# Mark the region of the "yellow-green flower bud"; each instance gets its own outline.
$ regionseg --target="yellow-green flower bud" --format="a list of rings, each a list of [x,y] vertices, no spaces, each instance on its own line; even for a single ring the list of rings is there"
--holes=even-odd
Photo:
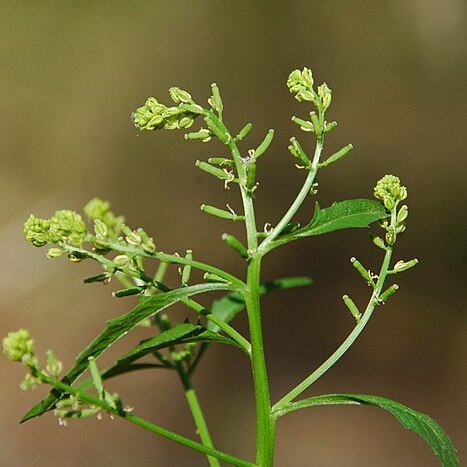
[[[94,220],[94,230],[96,237],[97,237],[102,240],[106,238],[108,233],[108,229],[105,223],[99,219]]]
[[[321,99],[323,107],[324,110],[328,109],[331,103],[332,97],[332,92],[330,88],[328,87],[326,83],[323,83],[323,84],[319,86],[317,91],[318,95]]]
[[[47,255],[48,258],[54,258],[62,256],[65,252],[65,251],[60,248],[53,247],[48,250]]]
[[[117,255],[112,261],[115,265],[117,267],[121,268],[128,267],[130,264],[130,258],[126,255]]]
[[[402,260],[399,261],[395,264],[393,269],[394,273],[397,273],[405,271],[417,265],[419,261],[417,260],[419,259],[414,259],[406,262]]]
[[[408,215],[408,209],[407,205],[403,205],[399,210],[397,214],[397,223],[400,224],[404,222],[407,219]]]
[[[61,372],[62,372],[63,366],[62,362],[56,358],[55,354],[50,350],[49,349],[46,353],[47,359],[46,370],[51,376],[58,377]]]
[[[316,101],[314,93],[311,91],[306,89],[302,89],[296,94],[295,98],[300,102],[305,101],[307,101],[315,103]]]
[[[20,389],[24,391],[31,390],[35,389],[37,385],[41,384],[43,382],[38,378],[34,377],[31,373],[27,373],[24,378],[22,382],[20,384]]]
[[[191,127],[194,122],[194,120],[192,117],[184,116],[186,117],[182,117],[178,122],[178,124],[180,128],[187,128]]]
[[[170,87],[169,92],[170,96],[175,103],[191,103],[193,102],[192,97],[188,92],[183,90],[178,87]]]
[[[126,235],[125,239],[128,244],[134,246],[139,246],[141,243],[141,237],[136,231],[132,231]]]

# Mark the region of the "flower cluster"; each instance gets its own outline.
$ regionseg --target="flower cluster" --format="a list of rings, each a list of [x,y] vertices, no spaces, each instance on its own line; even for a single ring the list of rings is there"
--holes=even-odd
[[[27,240],[31,242],[34,246],[40,247],[49,244],[55,244],[59,242],[65,242],[74,246],[81,246],[86,239],[88,233],[84,222],[80,215],[73,211],[69,210],[59,210],[49,219],[44,219],[31,215],[24,224],[23,229]]]
[[[291,72],[287,80],[287,85],[290,92],[295,94],[295,98],[299,101],[309,101],[313,103],[324,111],[330,106],[332,97],[332,92],[325,82],[317,88],[317,93],[313,88],[314,81],[312,71],[306,67],[301,71],[297,69]]]
[[[382,222],[382,226],[386,231],[386,243],[389,245],[393,245],[396,241],[397,235],[405,231],[406,227],[405,222],[408,216],[408,207],[404,204],[401,208],[397,210],[398,203],[407,198],[407,191],[406,187],[402,186],[398,177],[393,175],[386,175],[378,181],[374,189],[374,196],[383,202],[384,206],[391,212],[391,221],[386,220]]]
[[[37,367],[37,360],[35,356],[35,344],[29,333],[26,329],[20,329],[17,331],[9,332],[7,336],[3,338],[2,342],[4,355],[5,354],[10,360],[19,362],[28,367]]]
[[[20,329],[17,331],[10,332],[2,340],[3,350],[4,354],[12,361],[20,362],[28,371],[20,385],[21,390],[29,390],[34,389],[37,385],[41,383],[39,364],[35,352],[35,344],[28,330],[24,329]],[[52,351],[46,352],[47,360],[46,370],[52,377],[58,377],[63,368],[62,362],[56,358]]]
[[[374,189],[374,196],[383,202],[386,209],[391,210],[395,208],[400,201],[404,200],[407,196],[407,191],[406,187],[402,186],[398,177],[393,175],[386,175],[378,181]]]
[[[189,93],[177,87],[173,87],[169,89],[170,98],[179,106],[169,107],[159,102],[153,97],[149,97],[144,105],[136,109],[132,116],[132,120],[136,127],[142,130],[175,129],[189,128],[193,123],[195,118],[204,111],[202,108],[194,103]]]

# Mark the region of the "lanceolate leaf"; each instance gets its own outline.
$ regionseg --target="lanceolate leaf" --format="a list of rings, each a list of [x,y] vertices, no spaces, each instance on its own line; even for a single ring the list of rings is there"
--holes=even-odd
[[[228,293],[220,299],[214,301],[211,310],[212,313],[216,315],[224,321],[228,323],[240,312],[245,308],[245,303],[242,295],[237,293]],[[260,295],[263,295],[271,291],[290,288],[300,287],[309,285],[314,281],[308,277],[290,277],[288,278],[280,278],[272,281],[266,282],[260,285]],[[217,332],[221,329],[212,322],[208,322],[208,329]]]
[[[88,368],[88,358],[92,356],[96,358],[115,342],[141,322],[173,304],[179,301],[196,294],[217,290],[229,290],[230,288],[227,284],[221,283],[215,284],[202,284],[176,289],[166,293],[148,297],[141,297],[139,305],[132,310],[118,317],[112,319],[107,322],[107,326],[101,334],[79,354],[74,365],[63,379],[66,384],[70,385]],[[31,409],[23,418],[21,423],[40,415],[53,407],[55,403],[61,396],[61,392],[54,389],[45,399]]]
[[[391,413],[404,427],[413,431],[422,437],[430,445],[434,452],[439,458],[443,466],[448,467],[457,467],[461,465],[455,449],[451,441],[443,429],[434,419],[424,414],[411,409],[395,401],[380,397],[371,395],[357,394],[331,394],[321,396],[313,397],[293,403],[278,411],[275,415],[280,416],[298,409],[319,405],[352,404],[361,404],[377,406]]]
[[[376,201],[368,199],[353,199],[334,203],[328,208],[321,209],[317,202],[313,218],[308,225],[292,233],[293,238],[304,237],[314,235],[318,235],[342,229],[351,228],[363,228],[374,222],[382,219],[388,216],[387,212],[382,204]]]
[[[184,344],[192,342],[215,342],[232,345],[241,348],[235,341],[228,337],[225,337],[215,332],[208,330],[202,326],[186,323],[182,323],[152,338],[143,341],[137,346],[117,361],[117,364],[128,364],[156,350],[179,344]]]

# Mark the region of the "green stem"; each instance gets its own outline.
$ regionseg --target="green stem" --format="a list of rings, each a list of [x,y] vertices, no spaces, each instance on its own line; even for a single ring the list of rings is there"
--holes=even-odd
[[[237,145],[232,138],[229,143],[229,147],[235,164],[239,180],[244,181],[240,183],[240,190],[242,199],[245,221],[247,237],[248,251],[251,256],[256,250],[258,245],[256,224],[253,200],[252,196],[247,191],[245,186],[246,180],[246,170],[242,160],[240,152]]]
[[[318,139],[316,143],[315,152],[309,172],[302,187],[295,200],[279,222],[260,245],[259,250],[263,256],[269,251],[271,250],[271,244],[277,237],[284,228],[292,219],[301,206],[308,195],[312,187],[318,170],[318,166],[323,147],[323,139]]]
[[[244,181],[240,183],[240,189],[244,211],[246,230],[249,259],[247,271],[247,287],[244,291],[245,303],[248,317],[251,345],[251,358],[256,407],[257,432],[256,437],[256,464],[260,467],[271,467],[273,462],[275,435],[275,420],[271,414],[269,383],[265,358],[262,330],[259,288],[260,284],[261,256],[257,253],[258,245],[258,240],[253,199],[246,189],[246,170],[239,150],[234,140],[230,139],[228,144],[235,164],[239,180]]]
[[[62,391],[76,396],[82,401],[101,408],[114,415],[122,418],[128,421],[154,433],[197,451],[211,456],[234,465],[242,467],[255,467],[255,465],[244,460],[204,445],[166,429],[152,423],[139,417],[123,411],[117,410],[104,401],[87,393],[81,391],[58,380],[51,378],[42,372],[38,372],[37,376],[44,382],[53,386]]]
[[[233,327],[228,324],[222,319],[217,316],[192,299],[188,298],[180,301],[195,311],[204,316],[210,321],[215,324],[230,337],[238,343],[247,354],[251,354],[251,346],[250,342],[246,339],[237,331]]]
[[[249,287],[248,291],[245,295],[245,300],[248,317],[252,352],[251,359],[256,402],[257,424],[256,461],[258,466],[264,467],[268,467],[272,466],[274,453],[275,421],[271,414],[271,409],[268,374],[267,373],[264,350],[264,343],[262,333],[261,314],[259,296],[259,284],[260,278],[261,258],[257,255],[251,259],[248,266],[247,281]]]
[[[199,435],[203,445],[212,448],[214,447],[209,432],[196,392],[192,385],[191,379],[183,366],[181,361],[177,358],[175,350],[172,347],[172,356],[176,371],[182,383],[187,401],[196,426],[198,435]],[[218,460],[214,457],[207,455],[208,460],[210,467],[220,467]]]
[[[363,330],[371,317],[375,308],[379,303],[379,298],[389,270],[392,253],[392,247],[387,247],[377,283],[361,319],[349,335],[332,355],[312,373],[288,393],[273,406],[273,413],[277,413],[282,410],[294,399],[303,392],[325,373],[341,358],[354,342]]]
[[[149,253],[141,248],[133,247],[113,242],[107,243],[108,248],[118,252],[141,257],[156,259],[163,262],[185,265],[189,265],[197,269],[214,274],[220,277],[241,290],[245,285],[241,280],[221,269],[198,261],[175,255],[168,254],[161,252],[157,252]],[[78,254],[95,260],[102,264],[110,267],[114,266],[113,262],[109,259],[85,249],[60,243],[60,247],[69,252]],[[128,274],[127,270],[123,270],[124,274]]]
[[[157,259],[163,262],[185,265],[189,265],[197,269],[214,274],[224,279],[236,287],[243,288],[245,284],[241,280],[221,269],[211,265],[202,262],[187,258],[169,254],[162,252],[157,252],[150,253],[140,248],[126,246],[119,243],[108,243],[108,247],[116,251],[142,257]],[[85,250],[80,251],[87,255],[90,256],[90,253]],[[79,249],[71,247],[73,250],[79,251]]]

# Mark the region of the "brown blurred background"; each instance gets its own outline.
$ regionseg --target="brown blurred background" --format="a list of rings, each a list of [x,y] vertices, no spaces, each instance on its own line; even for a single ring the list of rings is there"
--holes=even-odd
[[[397,173],[409,190],[410,213],[407,232],[397,244],[396,259],[420,258],[420,266],[397,278],[401,290],[387,306],[378,310],[363,336],[335,369],[317,382],[310,393],[361,392],[391,397],[432,416],[444,426],[461,453],[466,458],[467,320],[465,300],[467,249],[465,135],[467,96],[467,3],[462,0],[424,0],[253,2],[189,1],[84,1],[1,1],[0,86],[1,171],[1,333],[27,326],[35,336],[40,353],[52,347],[68,367],[77,353],[100,331],[105,320],[131,308],[134,299],[113,299],[101,285],[82,285],[82,278],[100,271],[94,263],[72,264],[63,259],[47,261],[44,249],[36,250],[23,240],[22,224],[31,212],[48,218],[58,208],[80,209],[93,195],[112,200],[114,211],[125,214],[130,225],[143,227],[153,234],[160,249],[171,252],[193,248],[196,256],[242,275],[243,264],[221,244],[220,234],[231,225],[201,214],[200,203],[239,205],[237,196],[194,168],[195,159],[224,154],[221,146],[185,142],[181,131],[139,134],[129,121],[130,113],[151,94],[167,101],[167,87],[178,84],[203,102],[209,95],[211,81],[219,83],[224,98],[226,120],[234,130],[250,120],[256,126],[243,148],[255,147],[269,128],[277,129],[274,144],[259,166],[258,224],[277,220],[297,191],[302,179],[286,149],[287,139],[298,131],[290,121],[291,114],[305,115],[305,107],[293,101],[285,86],[286,75],[295,67],[312,66],[318,83],[325,80],[334,91],[330,117],[341,124],[328,139],[328,153],[351,141],[355,148],[351,156],[320,174],[320,204],[353,197],[370,197],[375,181],[386,173]],[[312,275],[316,283],[307,290],[278,292],[264,299],[266,345],[273,397],[275,401],[325,359],[348,333],[354,323],[339,298],[346,292],[363,305],[369,293],[348,262],[351,255],[376,268],[381,258],[362,229],[302,241],[271,254],[264,266],[265,279],[292,274]],[[203,456],[115,419],[76,421],[63,429],[51,415],[18,426],[19,417],[45,394],[45,387],[28,394],[17,389],[24,370],[2,358],[0,464],[7,466],[204,466]],[[321,407],[289,415],[279,421],[276,466],[434,466],[438,463],[425,443],[384,412],[367,407]],[[236,350],[217,346],[209,351],[195,379],[217,447],[251,458],[254,446],[254,409],[248,364]],[[109,387],[150,420],[190,436],[196,436],[176,376],[165,372],[143,372],[109,382]],[[119,343],[121,353],[148,333],[140,329]],[[116,352],[104,356],[102,366],[118,356]],[[312,200],[300,218],[309,219]],[[244,316],[237,324],[246,333]]]

